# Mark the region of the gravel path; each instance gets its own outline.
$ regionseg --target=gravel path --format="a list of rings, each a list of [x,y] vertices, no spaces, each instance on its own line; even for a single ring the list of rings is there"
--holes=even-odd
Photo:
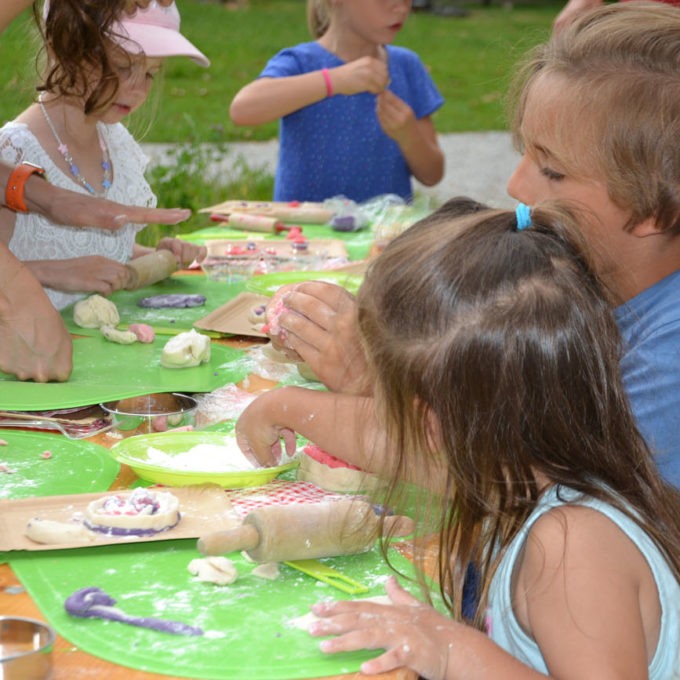
[[[431,195],[438,203],[457,195],[466,195],[496,207],[513,207],[516,202],[508,197],[505,190],[507,181],[520,156],[512,149],[509,133],[503,132],[441,134],[439,139],[446,158],[446,170],[444,178],[437,186],[429,188],[416,183],[417,191]],[[278,140],[263,142],[236,142],[228,145],[229,153],[223,160],[215,165],[215,175],[227,173],[236,158],[242,156],[251,168],[265,167],[269,173],[274,174],[278,150]],[[151,163],[167,162],[166,157],[170,145],[142,144],[144,149],[151,159]]]

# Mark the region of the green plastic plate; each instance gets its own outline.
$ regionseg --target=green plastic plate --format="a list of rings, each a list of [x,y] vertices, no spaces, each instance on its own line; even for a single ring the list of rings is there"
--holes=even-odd
[[[200,444],[208,444],[219,446],[233,443],[234,435],[227,433],[199,431],[201,432],[171,432],[130,437],[116,443],[111,449],[111,453],[118,461],[131,467],[142,480],[172,486],[185,486],[193,484],[212,483],[231,489],[264,485],[282,473],[296,466],[297,461],[274,467],[222,473],[193,471],[169,468],[148,462],[148,452],[149,446],[162,451],[169,456],[181,454]]]
[[[8,443],[0,447],[0,461],[5,462],[12,473],[0,474],[0,498],[13,499],[105,491],[109,489],[121,467],[105,447],[84,440],[72,440],[60,435],[39,432],[19,431],[0,428],[0,438]],[[40,458],[45,451],[52,453],[50,458]]]
[[[211,360],[196,367],[176,369],[163,368],[160,364],[160,355],[168,336],[159,337],[151,344],[137,343],[125,345],[109,342],[101,336],[74,339],[74,370],[68,381],[63,383],[44,383],[22,382],[0,371],[0,410],[43,410],[81,406],[156,392],[209,392],[230,382],[238,382],[250,372],[244,359],[245,355],[242,351],[215,343],[211,343]]]
[[[356,294],[363,280],[362,275],[343,272],[327,271],[302,271],[278,272],[254,277],[246,283],[246,289],[259,294],[271,296],[283,285],[298,283],[314,280],[332,283],[342,286],[352,294]]]
[[[221,587],[195,580],[186,569],[190,561],[199,557],[194,539],[49,551],[9,553],[10,565],[49,623],[70,643],[88,653],[125,666],[150,672],[197,679],[224,680],[282,680],[320,677],[357,672],[362,662],[379,654],[379,650],[326,655],[319,648],[320,639],[290,625],[290,620],[307,614],[312,603],[328,599],[349,599],[332,587],[283,564],[279,578],[269,582],[250,573],[256,565],[247,562],[238,552],[230,554],[240,576],[233,585]],[[119,602],[118,606],[129,614],[181,621],[202,628],[206,635],[195,637],[176,636],[110,621],[72,617],[64,611],[64,599],[80,588],[98,586]],[[384,595],[384,583],[390,571],[377,548],[362,554],[323,560],[347,576],[369,586],[368,596]],[[391,550],[391,562],[403,573],[413,575],[413,566],[403,557]],[[400,583],[416,594],[418,587],[403,578]]]

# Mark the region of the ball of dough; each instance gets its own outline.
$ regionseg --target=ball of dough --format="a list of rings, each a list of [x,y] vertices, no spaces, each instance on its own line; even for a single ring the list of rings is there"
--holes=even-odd
[[[83,300],[78,301],[74,306],[73,315],[74,322],[79,326],[85,328],[100,328],[103,326],[115,326],[120,322],[120,317],[117,309],[114,303],[104,297],[95,294]]]
[[[210,339],[208,336],[198,333],[193,329],[190,331],[181,333],[169,340],[163,348],[160,360],[161,365],[168,368],[180,368],[197,366],[202,362],[208,362],[210,359]]]

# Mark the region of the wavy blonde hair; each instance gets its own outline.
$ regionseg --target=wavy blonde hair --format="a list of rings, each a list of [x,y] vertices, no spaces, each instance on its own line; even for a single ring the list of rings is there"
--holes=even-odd
[[[550,133],[562,153],[559,160],[572,175],[604,178],[611,200],[620,207],[633,213],[627,229],[648,218],[654,218],[662,230],[673,236],[680,234],[680,154],[677,149],[680,136],[680,12],[674,7],[657,2],[628,2],[610,4],[585,13],[570,26],[527,54],[521,64],[510,90],[510,116],[516,147],[522,151],[525,147],[521,128],[529,95],[535,83],[546,78],[558,78],[561,91],[559,102],[551,108]]]
[[[328,30],[330,23],[330,0],[307,0],[307,21],[309,30],[314,39],[318,39]]]

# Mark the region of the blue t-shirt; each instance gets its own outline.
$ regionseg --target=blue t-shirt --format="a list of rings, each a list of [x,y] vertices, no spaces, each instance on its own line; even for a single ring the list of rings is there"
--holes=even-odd
[[[382,131],[376,115],[376,95],[366,92],[349,96],[335,95],[296,111],[282,118],[279,125],[279,159],[275,180],[274,199],[278,201],[321,201],[334,196],[343,195],[358,202],[383,194],[395,193],[408,201],[412,199],[411,173],[398,145]],[[432,115],[444,102],[420,58],[412,51],[401,47],[387,46],[390,81],[389,88],[412,108],[417,119]],[[286,77],[344,65],[344,61],[314,41],[282,50],[269,61],[260,77]]]
[[[624,355],[621,361],[623,381],[641,432],[654,451],[658,467],[666,480],[680,487],[680,269],[619,307],[616,311],[616,319],[624,340]]]

